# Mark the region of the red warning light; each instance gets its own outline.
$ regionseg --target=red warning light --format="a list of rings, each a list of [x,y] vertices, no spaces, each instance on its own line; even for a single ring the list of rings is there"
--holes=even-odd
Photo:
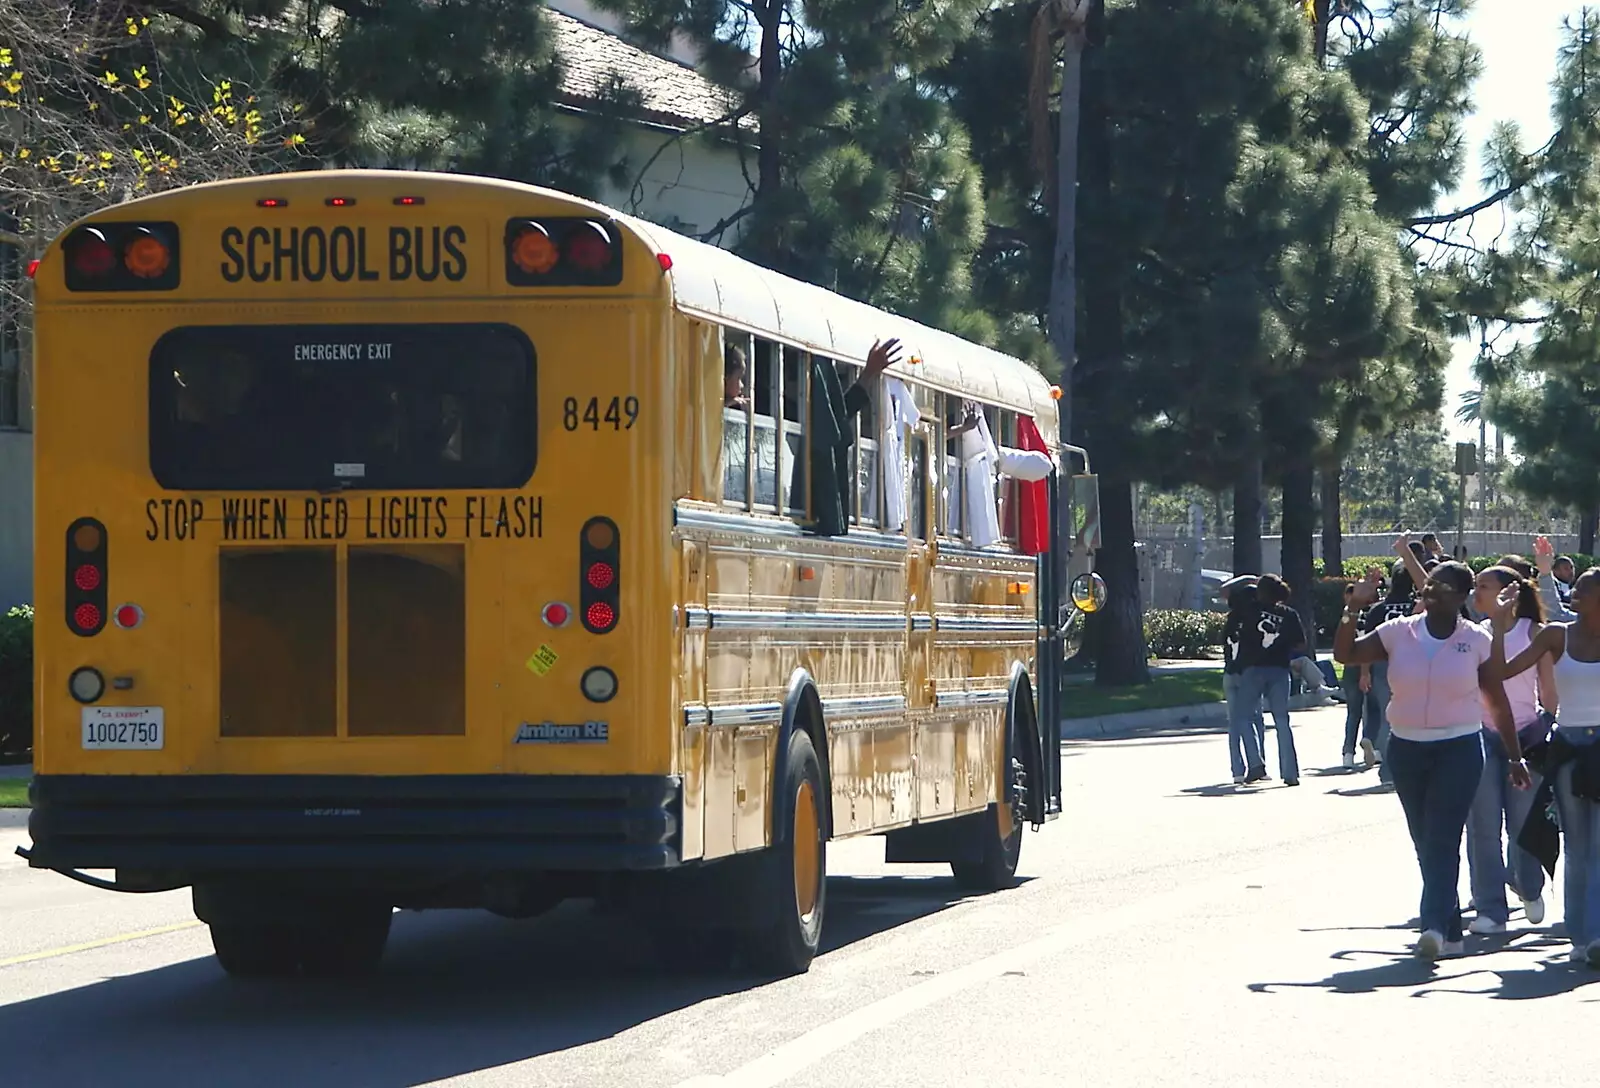
[[[611,605],[605,602],[594,602],[587,608],[586,617],[587,623],[590,628],[602,630],[609,628],[615,620],[615,612]]]
[[[591,587],[597,590],[603,590],[609,588],[615,580],[615,571],[611,565],[604,562],[596,562],[589,567],[586,575],[586,579]]]

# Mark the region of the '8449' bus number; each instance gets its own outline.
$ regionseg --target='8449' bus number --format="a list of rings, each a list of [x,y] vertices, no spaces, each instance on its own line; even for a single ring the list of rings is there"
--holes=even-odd
[[[567,431],[578,431],[583,425],[594,431],[599,431],[604,425],[615,431],[631,429],[636,423],[639,412],[639,399],[632,395],[624,397],[611,397],[607,403],[600,398],[591,396],[584,404],[576,397],[567,397],[564,402],[563,423]]]

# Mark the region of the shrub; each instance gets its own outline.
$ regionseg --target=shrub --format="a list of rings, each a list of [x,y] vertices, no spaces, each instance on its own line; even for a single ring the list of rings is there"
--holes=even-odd
[[[1199,659],[1207,656],[1206,650],[1221,646],[1226,614],[1214,612],[1171,610],[1148,611],[1144,617],[1144,630],[1148,651],[1154,657],[1164,659]]]
[[[33,711],[32,671],[33,649],[33,608],[24,605],[8,610],[0,619],[0,757],[21,755],[29,751],[32,745]]]

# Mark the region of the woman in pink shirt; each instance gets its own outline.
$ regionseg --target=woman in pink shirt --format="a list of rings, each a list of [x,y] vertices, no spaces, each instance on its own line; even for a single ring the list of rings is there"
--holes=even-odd
[[[1357,585],[1336,632],[1333,657],[1345,666],[1387,662],[1391,696],[1387,714],[1391,735],[1386,757],[1416,850],[1423,883],[1420,916],[1422,933],[1414,949],[1421,959],[1461,953],[1463,947],[1458,888],[1463,831],[1483,774],[1484,758],[1481,730],[1487,708],[1507,752],[1510,782],[1518,789],[1529,788],[1529,776],[1503,684],[1486,667],[1491,655],[1490,631],[1462,618],[1462,609],[1475,586],[1470,568],[1454,561],[1434,566],[1421,590],[1422,614],[1391,620],[1358,639],[1355,627],[1360,610],[1376,601],[1377,585],[1372,575]]]

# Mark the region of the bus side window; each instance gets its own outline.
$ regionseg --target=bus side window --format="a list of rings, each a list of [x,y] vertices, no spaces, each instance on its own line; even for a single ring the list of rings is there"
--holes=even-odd
[[[964,417],[965,400],[954,396],[944,394],[941,416],[944,422],[944,443],[943,476],[940,529],[943,534],[954,539],[963,538],[967,523],[965,474],[962,456],[964,435],[952,431],[959,427]]]
[[[999,481],[1000,521],[1002,536],[1008,546],[1016,550],[1020,545],[1020,482],[1008,476],[1001,476]],[[1011,410],[1000,410],[1000,428],[994,435],[997,445],[1014,449],[1018,446],[1017,414]]]
[[[750,361],[753,355],[752,338],[747,334],[724,329],[723,452],[723,479],[722,502],[743,509],[749,509],[751,428]]]
[[[809,418],[810,383],[809,376],[809,354],[801,350],[785,346],[782,350],[783,364],[781,378],[783,444],[780,451],[783,494],[788,514],[803,519],[808,512],[807,422]]]
[[[854,478],[852,523],[864,527],[877,527],[880,523],[880,499],[882,483],[880,476],[876,418],[863,411],[852,418],[856,436],[851,455],[851,470]],[[838,364],[841,387],[848,389],[855,383],[860,373],[859,368],[842,362]]]
[[[777,511],[779,500],[779,466],[778,443],[779,409],[781,404],[779,382],[781,370],[778,364],[778,344],[757,338],[754,342],[754,361],[752,385],[753,428],[752,433],[752,503],[755,509]]]

